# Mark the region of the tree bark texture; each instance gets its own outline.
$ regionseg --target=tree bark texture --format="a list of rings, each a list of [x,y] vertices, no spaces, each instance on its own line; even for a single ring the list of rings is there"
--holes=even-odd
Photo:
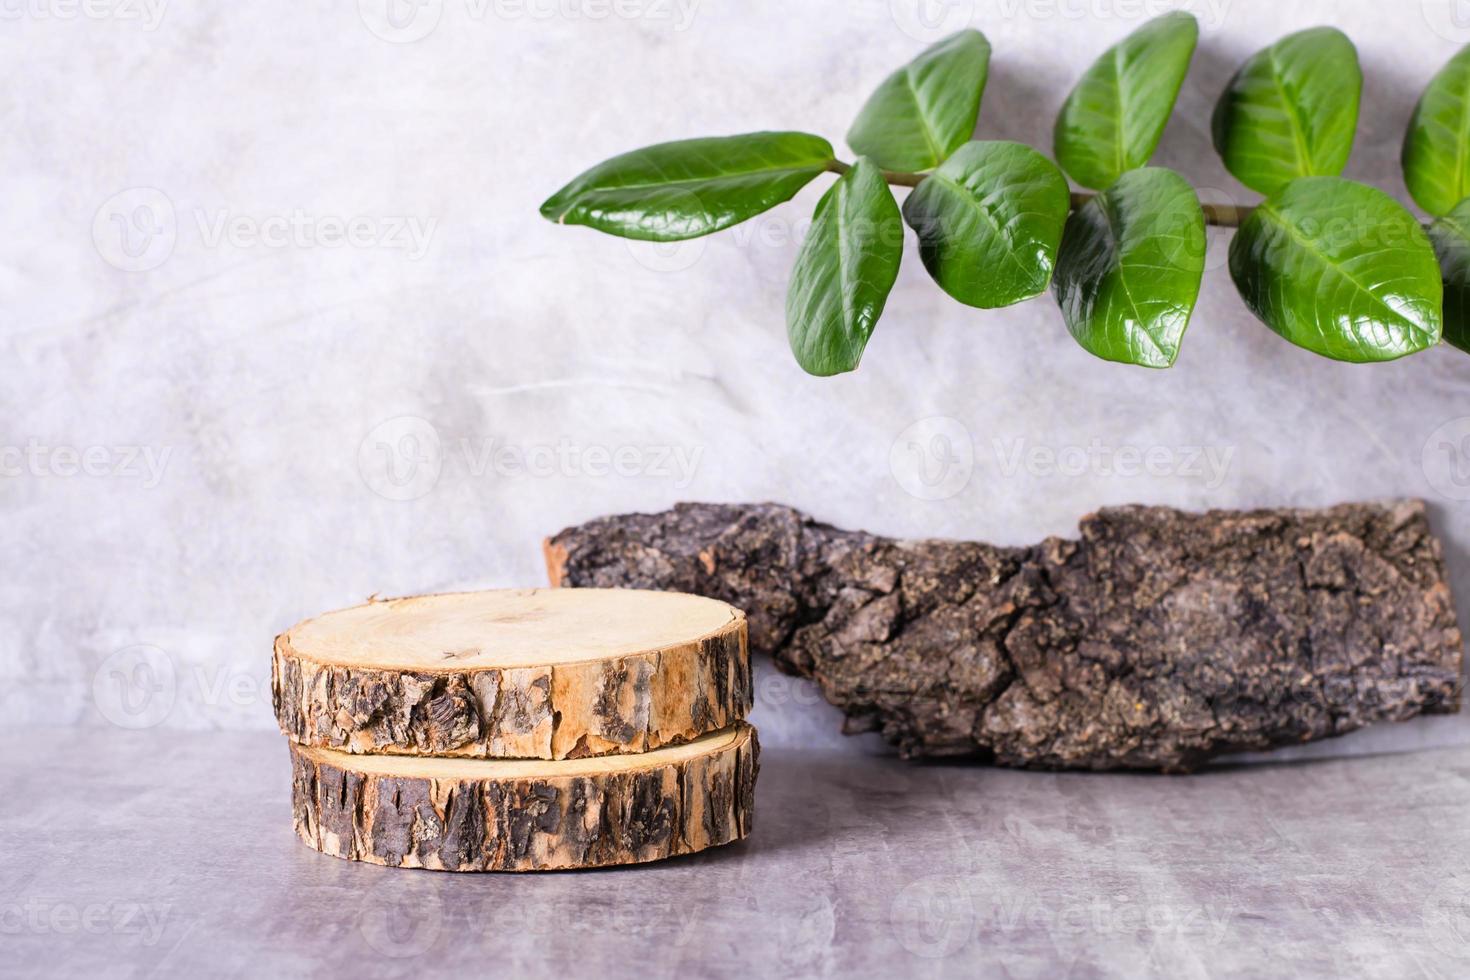
[[[709,635],[665,648],[599,659],[521,667],[444,666],[421,670],[323,662],[294,647],[290,630],[276,639],[272,671],[273,706],[282,731],[296,743],[352,752],[495,758],[571,759],[608,754],[641,752],[684,742],[743,720],[753,703],[744,618],[734,611],[728,625]]]
[[[544,544],[553,585],[662,587],[720,598],[747,611],[751,649],[771,654],[781,670],[811,678],[845,715],[847,732],[878,731],[907,757],[974,756],[1004,765],[1054,769],[1192,770],[1220,752],[1267,749],[1346,733],[1374,722],[1458,710],[1462,647],[1441,550],[1420,501],[1404,500],[1326,508],[1188,513],[1161,507],[1114,507],[1083,518],[1078,540],[1051,538],[1029,548],[934,540],[907,541],[836,529],[785,506],[684,504],[664,513],[607,517],[564,530]]]
[[[731,729],[673,749],[593,760],[530,763],[499,760],[450,760],[356,755],[292,744],[294,825],[300,839],[325,854],[388,866],[457,871],[526,871],[580,868],[654,861],[744,839],[752,827],[758,744],[754,730],[741,722]]]

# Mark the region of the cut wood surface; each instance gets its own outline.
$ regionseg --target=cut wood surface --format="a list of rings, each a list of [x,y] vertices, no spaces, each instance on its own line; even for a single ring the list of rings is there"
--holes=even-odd
[[[698,851],[744,838],[751,832],[759,747],[752,727],[741,723],[687,743],[641,754],[552,761],[358,755],[292,744],[294,826],[302,840],[325,854],[389,866],[458,871],[526,871],[580,868],[644,862]]]
[[[1404,500],[1324,508],[1188,513],[1161,507],[1114,507],[1083,518],[1079,540],[1052,538],[1030,548],[935,540],[908,541],[837,529],[779,505],[684,504],[664,513],[612,516],[565,530],[545,543],[552,584],[676,589],[725,599],[747,611],[752,649],[773,655],[780,669],[814,679],[827,699],[845,712],[847,731],[878,730],[906,756],[973,756],[1005,765],[1056,768],[1189,770],[1221,752],[1282,746],[1342,734],[1373,722],[1458,710],[1462,646],[1441,551],[1420,501]]]
[[[693,739],[743,720],[752,703],[744,614],[724,602],[692,595],[622,589],[529,589],[435,595],[379,600],[305,621],[277,637],[273,661],[273,701],[282,731],[299,744],[357,752],[505,758],[562,759],[646,750]]]

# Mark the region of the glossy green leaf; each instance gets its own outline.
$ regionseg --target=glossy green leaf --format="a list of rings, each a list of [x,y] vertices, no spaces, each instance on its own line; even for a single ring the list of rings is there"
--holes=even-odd
[[[1079,208],[1068,220],[1058,258],[1054,289],[1069,331],[1087,351],[1108,360],[1159,368],[1173,365],[1198,295],[1204,266],[1206,240],[1203,214],[1193,188],[1178,174],[1163,168],[1147,168],[1126,172],[1114,185]]]
[[[1108,187],[1127,171],[1146,165],[1162,136],[1192,58],[1198,35],[1198,23],[1192,15],[1178,11],[1152,19],[1104,54],[1087,70],[1062,107],[1054,129],[1055,156],[1065,171],[1082,186],[1098,189]]]
[[[1470,194],[1470,45],[1451,59],[1432,79],[1414,110],[1402,150],[1402,165],[1407,186],[1414,199],[1425,211],[1437,216],[1446,215]]]
[[[1288,341],[1325,356],[1355,362],[1391,360],[1434,345],[1440,338],[1442,290],[1440,271],[1427,235],[1412,215],[1388,195],[1377,189],[1334,176],[1298,178],[1256,208],[1237,233],[1230,250],[1230,270],[1243,298],[1260,319]]]
[[[940,41],[885,79],[862,107],[846,138],[853,151],[869,157],[881,168],[900,171],[923,171],[937,166],[973,135],[988,71],[991,47],[980,31],[965,30]]]
[[[877,165],[861,157],[819,200],[812,224],[799,253],[788,290],[786,306],[789,342],[798,362],[810,374],[824,376],[855,370],[882,311],[899,269],[904,236],[900,211]]]
[[[760,132],[736,136],[694,139],[654,145],[614,157],[589,169],[557,192],[540,207],[543,216],[558,223],[585,225],[621,237],[652,241],[675,241],[701,236],[735,225],[787,200],[825,169],[834,156],[830,143],[818,136],[797,132]]]
[[[1470,199],[1467,199],[1436,221],[1428,231],[1439,262],[1444,291],[1443,308],[1443,339],[1463,351],[1470,352]]]
[[[959,149],[909,195],[902,210],[905,218],[918,234],[921,259],[935,281],[952,297],[968,305],[984,308],[1003,307],[1040,294],[1049,284],[1071,201],[1066,180],[1053,163],[1033,149],[1017,142],[970,142]]]
[[[1326,26],[1293,33],[1250,57],[1236,73],[1216,105],[1212,124],[1214,143],[1228,170],[1247,186],[1269,196],[1297,177],[1341,174],[1351,152],[1358,118],[1362,76],[1355,46],[1341,31]]]

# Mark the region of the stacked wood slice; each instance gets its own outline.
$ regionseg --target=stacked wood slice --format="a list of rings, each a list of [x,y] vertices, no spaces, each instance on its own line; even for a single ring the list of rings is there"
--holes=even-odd
[[[465,871],[548,870],[645,862],[744,839],[751,829],[758,746],[755,730],[743,721],[753,702],[745,615],[727,603],[686,594],[620,589],[530,589],[381,599],[305,621],[276,638],[272,674],[274,709],[293,756],[293,820],[299,837],[325,854],[386,865]]]

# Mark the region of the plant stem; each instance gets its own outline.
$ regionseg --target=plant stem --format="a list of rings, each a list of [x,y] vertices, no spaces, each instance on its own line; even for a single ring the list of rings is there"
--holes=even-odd
[[[883,170],[881,172],[886,182],[890,184],[911,187],[917,187],[927,175],[923,173],[909,173]],[[831,172],[842,174],[851,169],[851,165],[835,159],[829,161],[826,169]]]
[[[1229,204],[1202,203],[1201,207],[1208,225],[1233,228],[1238,227],[1252,211],[1252,207]],[[882,175],[887,183],[898,186],[917,187],[928,175],[924,173],[900,172],[883,170]],[[1074,210],[1083,206],[1096,195],[1090,192],[1072,192],[1071,203]],[[850,164],[835,159],[828,162],[827,170],[839,174],[845,173],[851,168]]]
[[[1247,218],[1254,209],[1253,207],[1201,202],[1201,208],[1204,214],[1206,224],[1214,226],[1236,228]],[[1079,209],[1097,195],[1090,192],[1075,192],[1071,194],[1073,210]]]

